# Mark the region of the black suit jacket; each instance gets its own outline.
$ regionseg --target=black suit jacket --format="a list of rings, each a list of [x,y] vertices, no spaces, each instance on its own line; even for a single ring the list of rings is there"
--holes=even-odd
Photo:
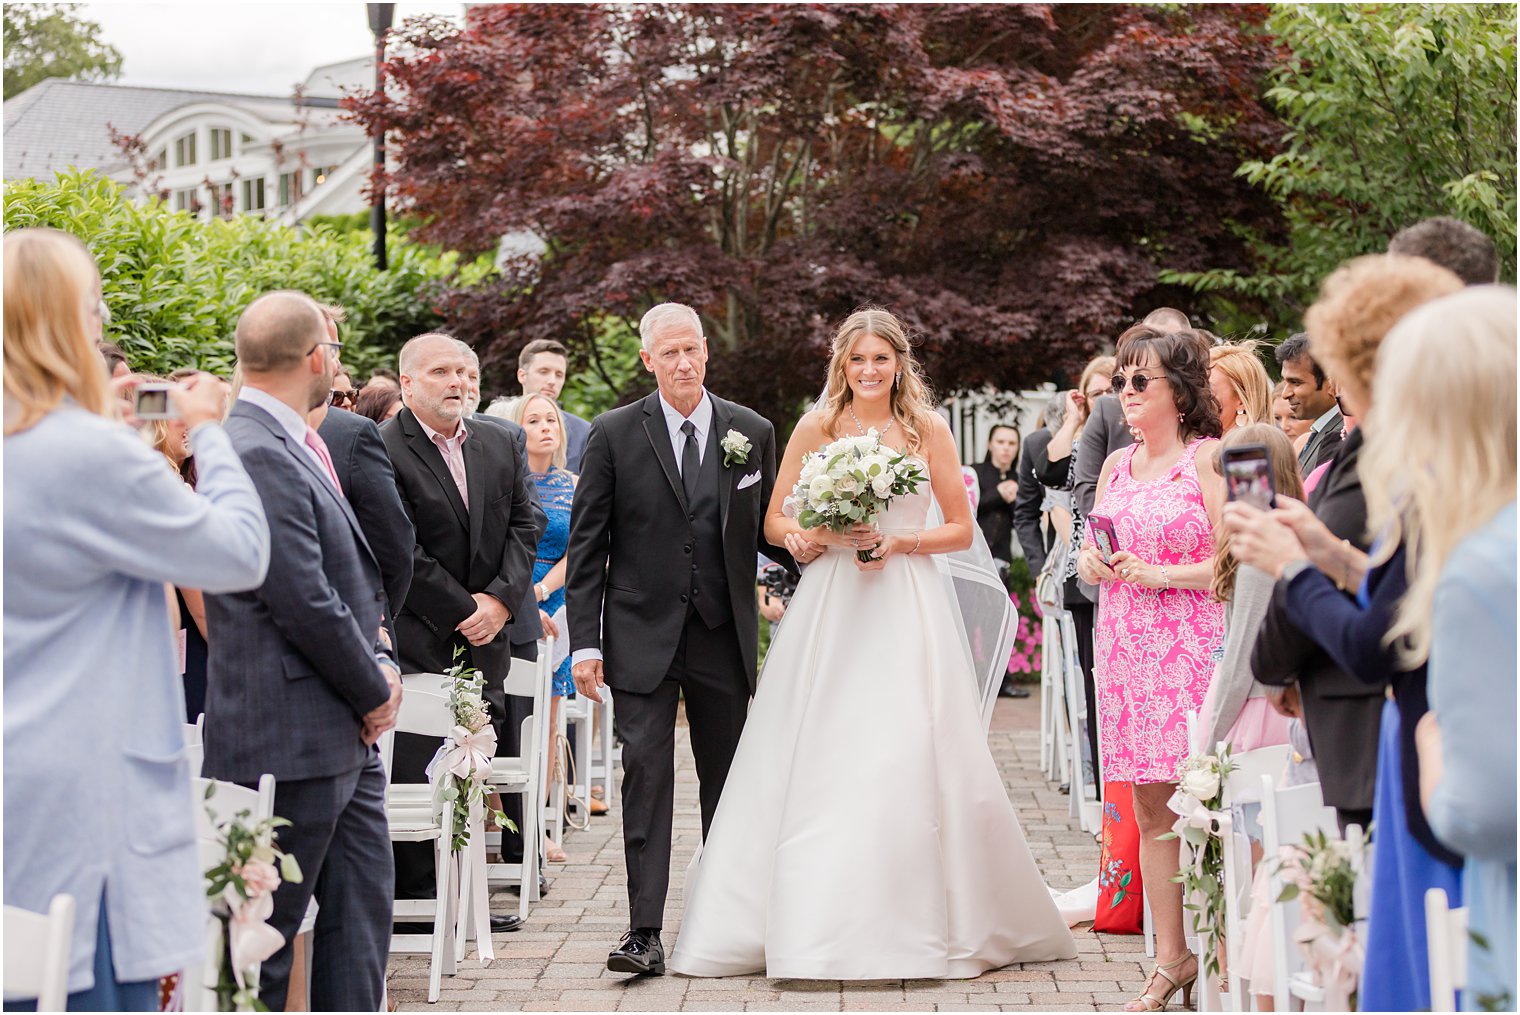
[[[1028,436],[1022,443],[1016,472],[1018,487],[1011,514],[1013,530],[1019,540],[1031,572],[1037,574],[1043,569],[1049,546],[1040,524],[1044,488],[1039,479],[1036,466],[1044,462],[1053,435],[1048,428],[1041,428]]]
[[[1125,421],[1123,409],[1118,397],[1110,394],[1099,397],[1084,428],[1078,451],[1078,457],[1073,478],[1073,497],[1075,506],[1084,518],[1092,513],[1095,500],[1097,483],[1104,464],[1111,453],[1134,443],[1133,436]]]
[[[1318,764],[1324,801],[1340,810],[1364,810],[1372,808],[1377,764],[1378,740],[1386,682],[1365,683],[1338,667],[1321,646],[1288,618],[1284,599],[1286,587],[1279,581],[1252,650],[1251,666],[1256,678],[1266,684],[1283,686],[1298,682],[1310,744]],[[1357,468],[1363,434],[1359,428],[1340,444],[1339,454],[1310,497],[1308,506],[1336,536],[1366,550],[1366,505]]]
[[[530,587],[537,538],[530,494],[532,482],[513,445],[511,435],[503,429],[468,419],[463,449],[469,505],[464,502],[442,456],[410,409],[405,408],[379,428],[394,469],[401,499],[415,529],[412,583],[396,622],[400,654],[407,671],[445,672],[453,663],[454,647],[462,647],[473,665],[485,674],[488,684],[500,685],[510,664],[510,624],[488,645],[473,647],[455,628],[477,609],[471,594],[488,592],[515,613],[521,609],[525,588]]]
[[[1334,456],[1342,443],[1341,439],[1344,429],[1344,417],[1337,411],[1336,415],[1326,427],[1317,433],[1312,433],[1299,455],[1300,475],[1307,476],[1322,463]]]
[[[392,621],[404,602],[412,575],[412,553],[415,542],[414,530],[399,497],[394,472],[376,423],[366,417],[338,408],[330,408],[318,432],[328,448],[339,480],[380,568],[389,604],[388,617]]]
[[[238,400],[229,415],[225,428],[262,500],[271,531],[271,562],[264,584],[249,592],[207,595],[208,669],[204,770],[208,777],[251,784],[267,771],[281,781],[337,776],[360,768],[374,752],[361,741],[362,717],[387,701],[391,691],[378,663],[390,654],[376,645],[386,598],[379,567],[348,502],[309,456],[263,408]]]
[[[1004,477],[990,460],[985,460],[973,466],[979,485],[979,499],[976,512],[977,520],[994,558],[1012,562],[1013,504],[1004,500],[996,487],[1006,478],[1017,478],[1017,460],[1009,477]]]
[[[604,678],[610,687],[641,693],[653,692],[669,671],[686,619],[691,576],[685,564],[692,543],[681,479],[658,391],[636,403],[603,413],[592,423],[572,510],[568,552],[567,608],[572,650],[600,649],[604,660]],[[790,554],[764,541],[763,523],[776,478],[775,431],[769,422],[748,408],[711,395],[714,413],[712,426],[718,441],[732,429],[741,432],[751,444],[746,463],[720,467],[719,489],[725,574],[737,636],[751,692],[755,687],[758,641],[755,565],[757,551],[795,571]],[[707,454],[724,454],[715,441]]]
[[[538,603],[530,581],[519,606],[513,608],[513,619],[509,626],[509,642],[515,646],[533,646],[543,635]],[[523,428],[513,421],[482,413],[475,413],[470,418],[471,422],[478,421],[505,429],[512,437],[519,468],[527,472],[526,445],[526,434]],[[535,524],[535,548],[547,529],[547,516],[543,510],[535,484],[530,481],[529,488]],[[523,657],[536,659],[536,653]]]

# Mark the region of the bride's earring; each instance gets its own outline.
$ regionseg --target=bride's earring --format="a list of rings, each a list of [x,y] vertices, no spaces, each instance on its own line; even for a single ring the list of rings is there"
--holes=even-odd
[[[900,386],[902,379],[902,371],[897,371],[895,375],[894,382],[894,387]]]

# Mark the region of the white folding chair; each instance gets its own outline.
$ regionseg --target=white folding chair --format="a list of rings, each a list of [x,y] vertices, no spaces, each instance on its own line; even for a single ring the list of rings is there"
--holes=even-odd
[[[521,796],[523,855],[520,863],[494,863],[486,865],[488,884],[515,884],[519,886],[519,916],[526,921],[530,903],[539,899],[538,873],[543,849],[543,817],[546,773],[551,749],[548,721],[548,705],[552,679],[552,638],[539,642],[537,661],[514,659],[504,682],[505,693],[533,699],[533,713],[522,722],[519,754],[495,758],[487,785],[489,791],[506,796]],[[486,836],[486,846],[500,846],[500,832],[493,832]]]
[[[67,983],[75,915],[75,899],[66,893],[51,897],[46,915],[7,905],[3,907],[4,954],[3,963],[3,995],[6,1002],[36,999],[38,1012],[61,1012],[67,1009]]]
[[[218,835],[218,824],[246,810],[248,822],[254,823],[273,817],[276,781],[273,775],[265,774],[260,778],[257,790],[229,782],[198,777],[192,778],[193,809],[200,865],[202,873],[223,862],[225,854]],[[187,1011],[217,1011],[217,1000],[214,987],[220,930],[219,922],[209,909],[209,899],[206,917],[207,954],[202,965],[191,964],[183,973],[181,994]],[[187,725],[187,733],[196,726]]]
[[[185,742],[187,749],[186,756],[190,763],[190,769],[192,777],[199,777],[202,771],[204,754],[203,731],[204,713],[198,715],[195,723],[187,723],[183,725]]]
[[[1244,967],[1244,937],[1252,884],[1251,844],[1245,830],[1236,826],[1233,807],[1261,802],[1262,775],[1276,775],[1282,771],[1291,750],[1286,744],[1242,753],[1233,757],[1234,769],[1224,780],[1220,832],[1223,844],[1225,909],[1226,976],[1231,988],[1220,993],[1221,1006],[1227,1011],[1249,1011],[1249,997],[1237,972]],[[1222,753],[1226,745],[1221,741],[1215,752]]]
[[[382,736],[381,753],[387,776],[386,810],[391,842],[433,842],[435,861],[435,893],[432,899],[396,899],[393,905],[394,921],[432,920],[433,932],[427,935],[392,934],[390,952],[430,954],[428,1002],[435,1003],[439,995],[442,975],[456,973],[456,958],[453,944],[456,916],[459,910],[458,865],[452,846],[454,831],[453,807],[444,806],[441,815],[435,814],[432,801],[434,791],[431,783],[395,783],[390,781],[394,731],[441,739],[451,736],[454,722],[446,693],[440,693],[442,677],[428,674],[403,676],[404,691],[395,730]]]
[[[1043,606],[1042,633],[1041,690],[1041,768],[1048,779],[1057,779],[1064,756],[1063,730],[1064,663],[1059,612],[1048,606]]]
[[[1062,611],[1060,618],[1063,699],[1065,706],[1065,739],[1067,751],[1066,767],[1069,783],[1071,816],[1078,818],[1080,827],[1084,832],[1097,833],[1101,827],[1102,813],[1101,788],[1093,784],[1089,768],[1083,764],[1083,751],[1087,744],[1083,724],[1096,722],[1096,706],[1086,700],[1074,618],[1069,611]]]
[[[1295,998],[1307,1005],[1318,1005],[1323,1001],[1324,991],[1305,970],[1300,951],[1292,939],[1299,920],[1298,900],[1277,901],[1283,889],[1283,880],[1277,866],[1282,846],[1301,844],[1308,833],[1322,832],[1329,838],[1340,838],[1335,811],[1324,805],[1319,784],[1311,783],[1277,790],[1272,774],[1263,774],[1261,778],[1263,839],[1265,862],[1271,863],[1269,898],[1273,900],[1270,918],[1274,956],[1274,1006],[1277,1011],[1293,1011]]]
[[[1468,931],[1468,911],[1466,907],[1450,909],[1447,893],[1441,888],[1427,889],[1425,897],[1426,931],[1429,967],[1431,1012],[1456,1012],[1456,992],[1467,987]]]

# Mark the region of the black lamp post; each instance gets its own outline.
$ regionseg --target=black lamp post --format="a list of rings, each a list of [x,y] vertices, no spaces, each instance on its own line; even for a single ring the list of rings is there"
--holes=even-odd
[[[377,92],[384,89],[384,66],[386,37],[393,23],[395,3],[367,3],[370,27],[375,39],[375,75]],[[384,187],[376,187],[372,196],[371,226],[374,237],[374,252],[377,266],[381,271],[388,268],[386,245],[386,212]],[[374,166],[377,173],[383,173],[385,165],[385,149],[384,130],[376,134],[374,142]]]

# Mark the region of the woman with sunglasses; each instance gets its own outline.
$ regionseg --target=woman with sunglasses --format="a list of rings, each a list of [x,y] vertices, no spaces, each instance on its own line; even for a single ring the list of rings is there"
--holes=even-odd
[[[1100,589],[1095,658],[1095,679],[1105,780],[1133,783],[1142,876],[1154,918],[1158,964],[1141,995],[1125,1005],[1128,1011],[1163,1011],[1179,989],[1186,1005],[1199,969],[1184,940],[1181,888],[1171,880],[1178,868],[1178,846],[1175,840],[1159,840],[1174,820],[1166,805],[1178,781],[1180,763],[1188,755],[1187,712],[1200,709],[1223,635],[1224,608],[1210,593],[1215,549],[1213,535],[1224,495],[1212,448],[1221,432],[1218,405],[1209,387],[1209,339],[1193,330],[1171,333],[1137,335],[1121,346],[1112,389],[1141,442],[1112,454],[1103,465],[1077,572]],[[1099,515],[1111,520],[1116,542],[1108,559],[1093,540]]]

